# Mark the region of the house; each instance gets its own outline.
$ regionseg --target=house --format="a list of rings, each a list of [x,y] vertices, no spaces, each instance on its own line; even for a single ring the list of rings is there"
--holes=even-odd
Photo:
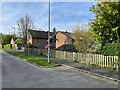
[[[10,45],[11,50],[12,48],[16,48],[15,47],[16,42],[15,42],[17,38],[13,38],[15,37],[11,38]]]
[[[13,49],[21,50],[21,47],[24,47],[24,44],[17,41],[17,40],[22,39],[24,38],[17,37],[13,37],[12,39],[11,37],[10,48]]]
[[[33,45],[37,44],[35,45],[39,44],[39,47],[42,48],[46,46],[48,42],[47,43],[48,39],[48,32],[35,30],[28,30],[27,39],[27,44],[35,44]],[[51,44],[54,43],[52,38],[50,41]],[[54,33],[50,32],[50,36],[54,35],[52,34]]]
[[[56,49],[61,50],[73,51],[74,49],[72,36],[70,32],[64,32],[58,31],[56,34]]]

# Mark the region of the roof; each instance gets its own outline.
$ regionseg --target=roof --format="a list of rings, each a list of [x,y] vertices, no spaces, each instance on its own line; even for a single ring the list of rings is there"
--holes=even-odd
[[[32,38],[37,39],[48,39],[48,32],[35,30],[28,30],[28,31],[32,36]],[[50,32],[50,35],[54,34]]]
[[[58,31],[57,34],[59,32],[70,38],[72,38],[72,34],[69,32]]]
[[[61,31],[59,32],[69,37],[71,37],[71,33],[69,32],[61,32]]]

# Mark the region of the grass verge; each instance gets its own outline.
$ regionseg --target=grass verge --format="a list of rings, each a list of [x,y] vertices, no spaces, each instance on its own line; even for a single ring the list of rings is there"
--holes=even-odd
[[[54,67],[58,65],[58,63],[54,61],[52,61],[48,63],[47,59],[41,58],[37,56],[30,56],[32,55],[28,56],[26,53],[22,52],[12,52],[14,51],[10,52],[6,51],[8,53],[15,56],[21,58],[19,59],[27,60],[25,61],[29,62],[33,64],[36,64],[38,66],[43,66],[49,68]]]

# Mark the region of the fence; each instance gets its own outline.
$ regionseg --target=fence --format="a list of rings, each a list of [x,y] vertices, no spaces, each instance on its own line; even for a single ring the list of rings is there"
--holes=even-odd
[[[118,69],[118,56],[106,56],[99,54],[93,54],[87,53],[87,54],[72,52],[61,51],[51,50],[50,57],[55,58],[66,60],[69,60],[74,62],[83,63],[89,65],[93,65],[97,66],[102,67],[113,69]],[[47,50],[43,49],[31,49],[30,47],[29,52],[31,52],[35,54],[39,54],[47,56]],[[27,48],[26,51],[28,51]]]

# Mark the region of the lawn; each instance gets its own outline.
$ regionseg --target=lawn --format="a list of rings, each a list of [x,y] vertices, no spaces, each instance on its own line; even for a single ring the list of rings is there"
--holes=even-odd
[[[39,56],[30,56],[32,55],[28,56],[29,55],[23,52],[8,52],[7,50],[7,54],[8,53],[15,56],[20,58],[21,59],[26,60],[28,62],[33,63],[40,66],[49,67],[47,68],[53,67],[57,65],[58,65],[58,63],[54,61],[52,61],[48,63],[47,59],[38,57]]]

